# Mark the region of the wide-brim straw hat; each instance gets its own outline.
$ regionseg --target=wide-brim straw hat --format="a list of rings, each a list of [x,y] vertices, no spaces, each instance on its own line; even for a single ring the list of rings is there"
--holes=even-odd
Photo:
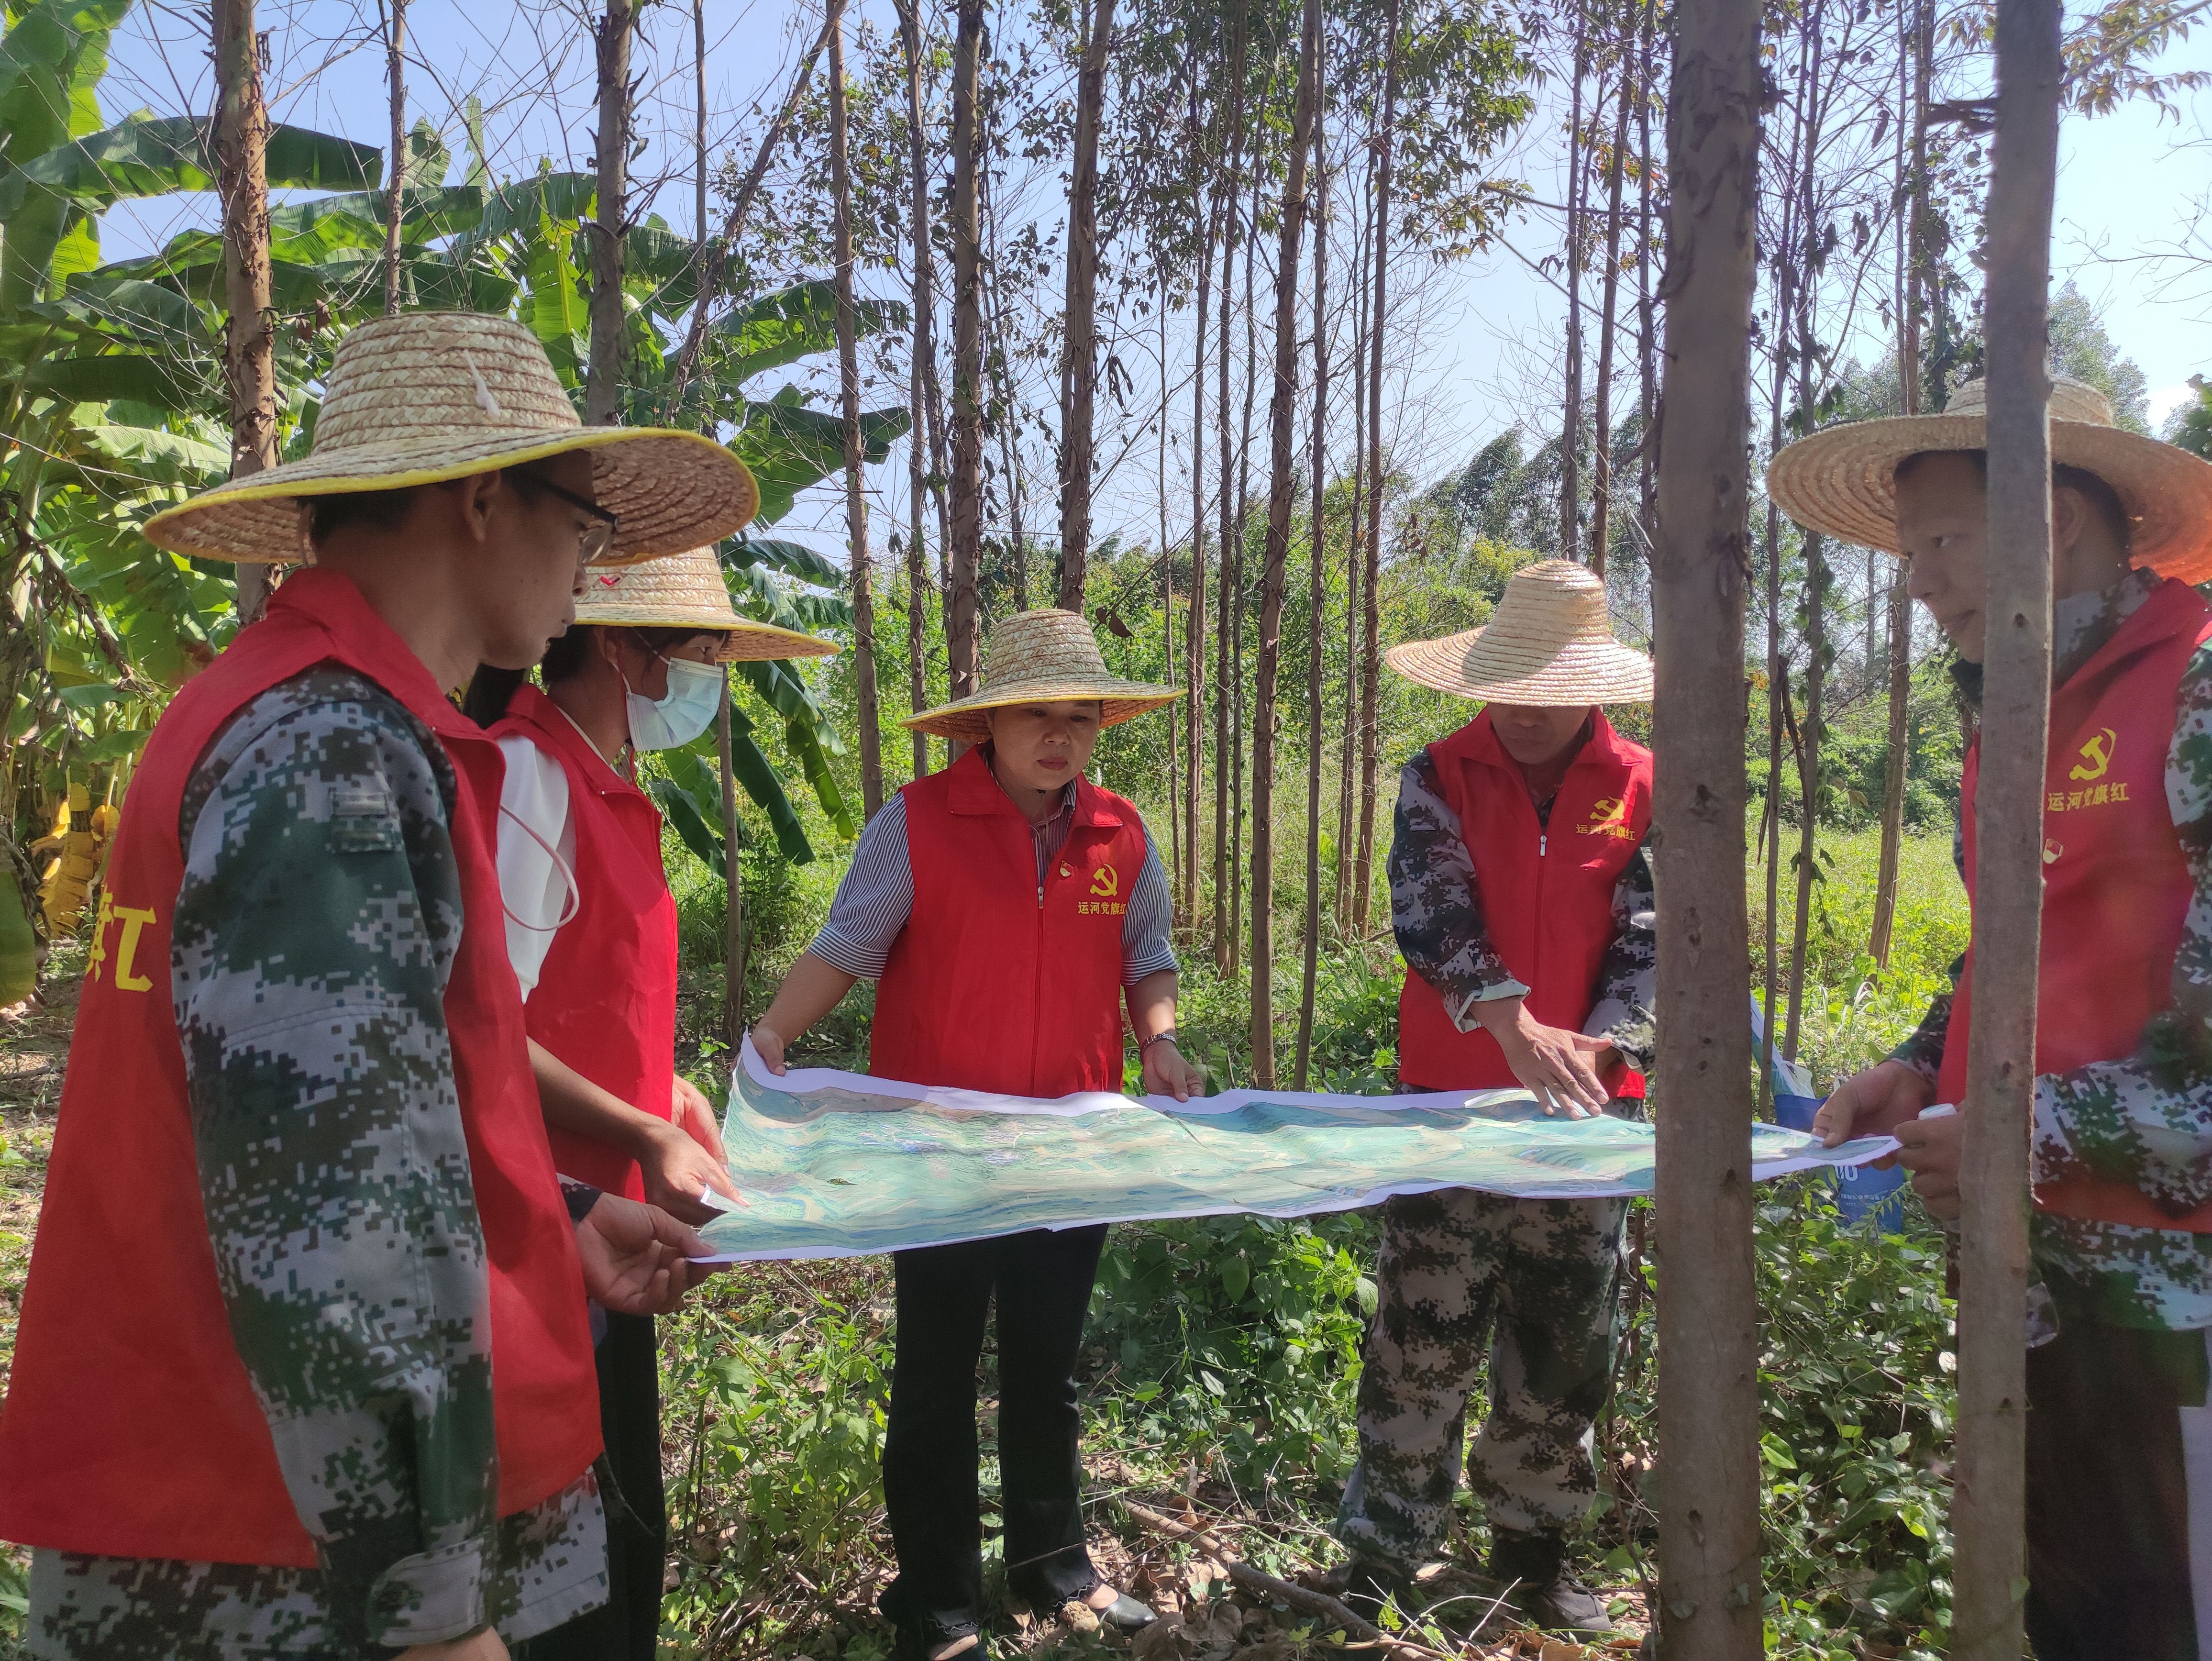
[[[708,436],[674,429],[583,425],[540,343],[526,327],[504,318],[461,313],[410,313],[377,319],[352,329],[339,344],[327,379],[309,456],[218,486],[151,519],[144,532],[155,545],[184,555],[241,563],[302,561],[306,556],[301,498],[439,483],[580,450],[592,452],[594,500],[620,519],[608,563],[624,563],[707,545],[743,526],[758,509],[758,489],[744,463]]]
[[[1856,545],[1896,555],[1895,469],[1907,456],[1929,452],[1986,449],[1985,385],[1978,379],[1960,386],[1942,414],[1885,418],[1840,425],[1802,439],[1777,453],[1767,472],[1767,490],[1793,520]],[[2114,426],[2111,405],[2101,392],[2070,377],[2056,374],[2049,412],[2051,461],[2091,472],[2112,487],[2130,521],[2130,563],[2191,584],[2212,578],[2212,464],[2175,447]]]
[[[1650,701],[1654,692],[1650,657],[1616,641],[1610,630],[1604,581],[1587,568],[1571,561],[1551,560],[1526,567],[1513,575],[1489,624],[1436,640],[1405,643],[1386,651],[1384,659],[1395,670],[1424,686],[1470,699],[1527,706],[1557,707]]]
[[[592,573],[575,605],[575,623],[603,626],[646,628],[667,627],[726,631],[728,636],[714,661],[782,660],[830,655],[839,650],[836,643],[742,616],[732,605],[720,562],[710,547]]]
[[[1102,727],[1126,721],[1181,697],[1182,690],[1125,679],[1109,672],[1092,629],[1080,615],[1059,609],[1038,609],[1014,614],[998,624],[988,643],[982,691],[902,720],[905,728],[977,744],[990,737],[987,710],[1018,704],[1078,700],[1100,702]]]

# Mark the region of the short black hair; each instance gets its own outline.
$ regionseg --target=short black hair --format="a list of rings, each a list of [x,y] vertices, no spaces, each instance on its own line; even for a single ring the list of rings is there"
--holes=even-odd
[[[2100,517],[2124,554],[2130,549],[2133,522],[2114,487],[2095,472],[2066,464],[2054,463],[2051,471],[2053,486],[2070,488],[2083,496]],[[1938,456],[1959,457],[1972,464],[1986,488],[1988,478],[1987,453],[1981,449],[1918,451],[1899,460],[1893,471],[1893,481],[1901,484],[1925,461]]]
[[[343,527],[359,525],[382,530],[394,530],[404,521],[422,487],[414,486],[383,490],[347,492],[301,498],[301,504],[308,510],[307,535],[311,545],[319,545]]]
[[[504,716],[515,691],[527,680],[530,671],[502,669],[483,664],[471,680],[463,704],[464,711],[485,728]],[[550,642],[538,666],[540,684],[549,688],[580,672],[587,660],[591,647],[599,627],[617,626],[573,623],[564,634]],[[704,635],[725,638],[727,632],[677,625],[625,630],[648,652],[659,653],[670,646]]]

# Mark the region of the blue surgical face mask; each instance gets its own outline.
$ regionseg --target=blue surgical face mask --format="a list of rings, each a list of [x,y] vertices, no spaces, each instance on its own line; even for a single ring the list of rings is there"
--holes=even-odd
[[[647,699],[631,689],[623,676],[629,727],[632,747],[640,751],[678,748],[688,744],[705,732],[719,714],[723,673],[718,666],[663,658],[668,672],[667,692],[659,700]]]

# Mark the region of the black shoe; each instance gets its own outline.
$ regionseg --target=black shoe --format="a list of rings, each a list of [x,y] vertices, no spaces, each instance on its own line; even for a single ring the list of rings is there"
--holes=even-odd
[[[1506,1589],[1506,1602],[1534,1628],[1578,1633],[1601,1633],[1613,1629],[1603,1603],[1572,1574],[1567,1565],[1565,1537],[1558,1533],[1498,1529],[1495,1530],[1488,1573]]]
[[[1117,1589],[1115,1601],[1104,1609],[1092,1610],[1103,1624],[1109,1626],[1123,1634],[1133,1634],[1153,1624],[1158,1619],[1158,1611]]]
[[[1382,1559],[1356,1554],[1340,1569],[1328,1576],[1325,1584],[1331,1594],[1355,1614],[1373,1623],[1386,1603],[1395,1601],[1401,1614],[1413,1611],[1413,1579]]]
[[[1024,1600],[1040,1617],[1054,1617],[1068,1602],[1085,1603],[1097,1587],[1109,1583],[1095,1579],[1091,1585],[1079,1591],[1060,1594],[1042,1581],[1019,1578],[1010,1582],[1009,1590]],[[1101,1623],[1127,1635],[1152,1625],[1159,1618],[1157,1612],[1146,1604],[1118,1590],[1114,1602],[1104,1608],[1090,1610]]]

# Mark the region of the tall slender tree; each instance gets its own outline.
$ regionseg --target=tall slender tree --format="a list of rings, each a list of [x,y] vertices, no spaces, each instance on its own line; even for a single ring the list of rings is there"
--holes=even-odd
[[[875,638],[873,583],[863,473],[865,448],[860,424],[858,324],[854,284],[854,248],[848,133],[848,101],[843,51],[842,0],[827,0],[829,39],[828,78],[836,328],[841,376],[841,401],[850,585],[854,628],[854,666],[864,815],[871,818],[883,805],[883,782]]]
[[[909,241],[912,252],[912,334],[910,338],[909,516],[907,549],[908,692],[913,713],[927,707],[927,610],[931,597],[924,551],[924,502],[933,473],[942,473],[943,441],[935,377],[934,254],[930,226],[931,182],[922,94],[923,48],[919,0],[898,0],[897,13],[903,53],[909,172]],[[929,735],[918,731],[911,733],[914,776],[917,780],[929,773]],[[944,496],[939,487],[940,558],[945,546]]]
[[[1316,33],[1315,46],[1313,149],[1313,321],[1314,388],[1308,466],[1310,492],[1306,715],[1307,785],[1302,977],[1293,1087],[1304,1091],[1309,1085],[1316,1004],[1322,902],[1321,867],[1324,642],[1327,602],[1326,530],[1328,385],[1329,374],[1328,281],[1329,200],[1326,134],[1328,36],[1325,27]]]
[[[1188,928],[1198,929],[1201,913],[1200,798],[1203,769],[1204,705],[1206,672],[1207,505],[1205,484],[1206,398],[1212,250],[1220,228],[1221,204],[1218,192],[1208,204],[1205,240],[1199,252],[1193,344],[1191,453],[1192,525],[1190,593],[1186,624],[1185,766],[1184,794],[1187,857],[1183,913]],[[1194,167],[1202,152],[1206,127],[1199,119],[1195,75],[1189,126]]]
[[[384,314],[394,315],[400,310],[402,228],[406,148],[404,62],[405,16],[408,0],[386,0],[386,70],[388,87],[390,140],[385,231]]]
[[[596,211],[592,225],[592,289],[589,304],[590,338],[584,417],[587,424],[613,424],[621,416],[626,319],[623,296],[627,167],[631,137],[633,87],[629,69],[635,20],[635,0],[607,0],[606,10],[595,27],[597,52]]]
[[[2036,1050],[2052,592],[2048,290],[2062,67],[2060,0],[2002,0],[1996,13],[1997,119],[1987,216],[1988,617],[2003,624],[1988,630],[1976,818],[1973,1013],[1969,1031],[1960,1190],[1958,1470],[1953,1505],[1955,1595],[1951,1653],[1957,1661],[2008,1661],[2022,1653],[2027,1380],[2021,1325],[2028,1288],[2029,1148]]]
[[[1759,1554],[1758,1314],[1753,1247],[1747,926],[1743,878],[1746,784],[1742,678],[1748,469],[1748,372],[1761,82],[1759,0],[1677,0],[1668,125],[1668,161],[1664,392],[1668,419],[1658,466],[1659,534],[1654,551],[1656,825],[1664,832],[1656,871],[1658,977],[1667,989],[1659,1037],[1662,1075],[1681,1084],[1658,1122],[1656,1222],[1666,1275],[1659,1289],[1658,1445],[1667,1478],[1659,1495],[1660,1653],[1698,1661],[1753,1661],[1764,1653]]]
[[[953,69],[952,185],[948,224],[953,258],[954,368],[951,407],[951,536],[946,563],[945,631],[951,693],[959,698],[975,690],[980,669],[976,590],[981,554],[981,483],[983,370],[978,176],[981,141],[978,86],[986,0],[957,0]]]
[[[1096,295],[1098,261],[1097,199],[1099,140],[1115,0],[1089,0],[1081,64],[1069,200],[1065,345],[1062,369],[1060,468],[1060,569],[1058,605],[1079,615],[1084,610],[1084,590],[1091,526],[1097,355]]]
[[[1237,877],[1231,818],[1231,788],[1237,769],[1231,743],[1231,705],[1239,691],[1232,656],[1234,601],[1241,577],[1236,484],[1237,451],[1232,441],[1231,397],[1232,332],[1235,259],[1238,246],[1245,241],[1241,223],[1241,179],[1243,157],[1248,6],[1237,0],[1226,40],[1229,111],[1218,188],[1224,204],[1217,410],[1219,486],[1218,508],[1220,530],[1217,580],[1216,661],[1214,697],[1213,955],[1216,971],[1225,977],[1233,971],[1237,955],[1236,918]]]
[[[1598,352],[1594,400],[1592,461],[1593,497],[1589,563],[1600,576],[1604,575],[1609,548],[1613,494],[1611,405],[1620,278],[1625,156],[1629,113],[1635,83],[1628,41],[1620,42],[1618,109],[1606,165],[1607,202]]]
[[[1368,441],[1368,521],[1364,557],[1362,606],[1359,825],[1352,898],[1352,926],[1358,932],[1365,929],[1372,887],[1378,767],[1380,550],[1385,490],[1382,396],[1388,313],[1388,279],[1395,124],[1401,70],[1401,0],[1387,0],[1384,27],[1382,123],[1377,139],[1373,243],[1373,296],[1370,319]]]
[[[226,306],[222,362],[231,412],[231,477],[240,479],[275,465],[277,459],[277,410],[275,385],[270,228],[266,161],[269,119],[264,93],[253,0],[213,0],[211,20],[219,100],[215,137],[223,237]],[[269,567],[259,563],[237,565],[237,610],[242,624],[260,618],[269,590]]]
[[[1587,144],[1583,122],[1583,83],[1589,70],[1589,0],[1576,0],[1571,52],[1569,141],[1563,276],[1567,302],[1563,406],[1559,544],[1562,558],[1579,558],[1581,478],[1579,466],[1583,406],[1583,335],[1582,289],[1584,249],[1583,204],[1586,198]]]
[[[1340,932],[1351,929],[1354,840],[1355,759],[1358,748],[1359,689],[1362,678],[1359,647],[1366,537],[1363,493],[1367,479],[1365,377],[1368,358],[1369,265],[1372,252],[1374,148],[1370,129],[1366,180],[1358,195],[1364,215],[1355,234],[1356,254],[1352,281],[1354,315],[1352,344],[1353,465],[1346,538],[1346,589],[1343,703],[1339,755],[1339,805],[1333,910]]]
[[[1297,481],[1293,457],[1297,395],[1297,302],[1307,198],[1308,164],[1316,125],[1322,0],[1305,0],[1287,175],[1282,199],[1275,281],[1273,384],[1269,405],[1270,472],[1266,539],[1261,577],[1254,715],[1251,859],[1251,1038],[1255,1085],[1270,1089],[1275,1083],[1273,1002],[1273,791],[1281,623]]]

